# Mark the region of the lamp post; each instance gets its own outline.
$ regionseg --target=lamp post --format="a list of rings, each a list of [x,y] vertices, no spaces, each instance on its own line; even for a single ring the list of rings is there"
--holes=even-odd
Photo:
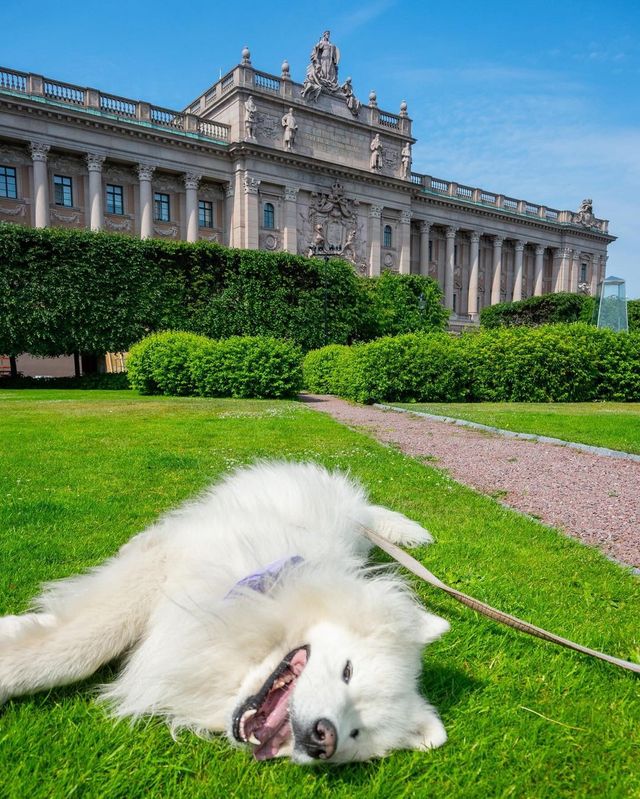
[[[328,307],[327,266],[328,260],[340,254],[341,250],[339,245],[328,244],[324,241],[310,245],[310,256],[323,259],[323,317],[324,345],[328,345]]]

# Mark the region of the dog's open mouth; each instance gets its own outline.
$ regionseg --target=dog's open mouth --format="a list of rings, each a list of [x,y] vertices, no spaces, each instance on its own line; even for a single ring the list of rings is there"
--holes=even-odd
[[[255,744],[254,755],[259,761],[276,757],[282,747],[291,738],[291,728],[289,714],[289,702],[297,679],[306,666],[310,651],[309,646],[303,646],[288,653],[268,678],[258,693],[250,697],[236,709],[233,718],[232,732],[236,740],[242,743]]]

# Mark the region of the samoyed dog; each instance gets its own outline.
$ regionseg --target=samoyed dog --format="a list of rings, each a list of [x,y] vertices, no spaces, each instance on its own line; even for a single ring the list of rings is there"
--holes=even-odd
[[[417,692],[422,648],[448,630],[447,622],[423,610],[397,575],[365,565],[371,544],[362,532],[363,524],[389,541],[408,546],[431,541],[426,530],[398,513],[369,503],[362,487],[343,473],[332,473],[312,463],[275,462],[238,470],[199,498],[166,515],[123,546],[115,556],[87,574],[49,584],[34,604],[34,612],[0,619],[0,701],[85,678],[114,658],[124,655],[123,667],[116,680],[101,689],[116,716],[137,718],[149,714],[164,716],[173,729],[188,728],[201,735],[223,731],[234,745],[249,747],[259,761],[285,755],[298,763],[362,761],[382,756],[394,749],[432,749],[445,743],[446,733],[437,713]]]

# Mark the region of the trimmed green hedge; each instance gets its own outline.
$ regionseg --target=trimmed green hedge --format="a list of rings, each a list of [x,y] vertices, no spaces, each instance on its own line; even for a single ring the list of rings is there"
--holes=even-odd
[[[581,323],[571,325],[507,328],[466,333],[458,337],[445,334],[410,334],[357,345],[337,353],[326,348],[306,355],[304,368],[305,376],[323,375],[323,391],[361,402],[404,401],[513,401],[522,402],[614,400],[625,401],[640,401],[640,333],[619,334]],[[312,383],[308,382],[307,388],[314,390]]]
[[[192,396],[252,398],[277,398],[295,395],[302,386],[302,352],[296,345],[270,337],[233,337],[217,340],[186,332],[169,331],[150,335],[133,346],[127,360],[128,375],[131,387],[145,394],[160,394],[176,396]]]
[[[564,292],[558,292],[529,298],[518,302],[501,303],[483,308],[480,313],[481,327],[492,328],[509,326],[534,326],[558,323],[571,323],[579,321],[591,322],[593,314],[594,301],[592,297]]]
[[[217,339],[238,335],[263,335],[294,341],[305,351],[330,343],[345,344],[374,338],[380,334],[443,327],[447,316],[441,306],[441,291],[432,279],[406,275],[387,275],[374,280],[357,276],[350,264],[336,258],[325,262],[284,253],[229,249],[210,242],[193,243],[146,240],[111,233],[49,228],[38,229],[0,222],[0,354],[18,355],[26,351],[38,356],[125,351],[149,332],[161,330],[185,330]]]

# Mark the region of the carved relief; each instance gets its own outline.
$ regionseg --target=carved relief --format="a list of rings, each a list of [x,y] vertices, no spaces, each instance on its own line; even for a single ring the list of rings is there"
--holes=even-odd
[[[259,186],[261,181],[258,179],[245,174],[243,177],[243,185],[245,194],[258,194]]]
[[[18,204],[11,208],[0,207],[0,214],[8,216],[13,216],[15,217],[20,216],[24,216],[26,211],[26,205],[22,204]]]
[[[184,189],[179,178],[169,175],[157,174],[153,181],[153,186],[154,190],[166,193],[179,193]]]
[[[343,186],[336,180],[328,193],[313,193],[306,213],[300,212],[301,225],[298,231],[298,253],[307,255],[319,252],[329,252],[350,262],[360,271],[366,272],[365,244],[363,230],[363,225],[358,216],[359,202],[345,197]]]
[[[49,156],[48,160],[49,168],[58,173],[71,176],[80,176],[85,174],[86,170],[86,165],[81,159],[55,154]]]
[[[108,165],[103,170],[103,175],[106,182],[124,185],[136,183],[136,177],[133,171],[127,167]]]
[[[50,214],[53,218],[59,221],[72,224],[80,222],[80,214],[78,213],[64,214],[54,209],[51,209]]]
[[[155,166],[146,164],[137,164],[137,170],[138,176],[140,181],[150,181],[152,178],[156,168]]]
[[[221,200],[223,196],[223,193],[219,185],[203,183],[200,186],[198,193],[198,197],[203,200],[214,201]],[[230,196],[234,196],[232,191]]]
[[[3,145],[5,146],[0,146],[0,160],[4,163],[20,165],[25,166],[30,165],[32,160],[23,148],[14,147]]]
[[[87,153],[85,157],[86,162],[88,171],[102,172],[103,165],[106,159],[107,158],[103,155],[92,153]]]
[[[257,114],[257,129],[260,134],[268,139],[274,139],[278,128],[278,118],[269,114]]]
[[[274,231],[270,231],[267,233],[261,233],[260,236],[259,247],[266,250],[273,251],[281,249],[280,242],[280,234]]]
[[[202,240],[210,242],[220,242],[220,237],[218,232],[210,232],[208,233],[200,233],[199,237],[201,241]]]
[[[155,234],[164,237],[176,237],[179,233],[177,226],[173,225],[165,228],[157,226],[152,227]]]
[[[105,228],[112,231],[119,232],[131,232],[132,228],[132,222],[130,218],[125,218],[120,220],[116,220],[109,217],[105,217]]]
[[[50,145],[38,142],[31,142],[29,146],[31,155],[33,161],[47,161],[48,155],[50,149]]]

